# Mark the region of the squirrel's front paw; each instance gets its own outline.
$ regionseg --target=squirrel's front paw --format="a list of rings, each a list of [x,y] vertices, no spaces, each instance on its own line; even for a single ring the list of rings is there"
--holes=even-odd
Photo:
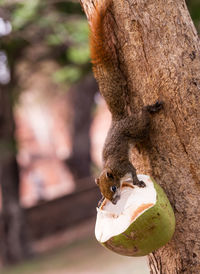
[[[157,101],[155,104],[151,105],[149,105],[146,107],[149,113],[155,113],[161,110],[162,108],[163,110],[163,103],[164,105],[163,101]]]
[[[143,181],[139,181],[138,184],[138,186],[142,188],[146,187],[146,185]]]
[[[142,181],[137,180],[137,182],[133,182],[133,184],[138,186],[139,187],[143,188],[147,185]]]

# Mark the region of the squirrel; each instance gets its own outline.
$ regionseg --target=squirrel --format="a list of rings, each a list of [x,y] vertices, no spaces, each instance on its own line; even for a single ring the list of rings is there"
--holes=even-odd
[[[148,135],[150,124],[150,113],[155,113],[162,108],[162,102],[157,101],[154,105],[145,106],[138,114],[130,114],[128,112],[125,100],[125,96],[127,93],[127,87],[126,82],[120,68],[117,54],[115,48],[115,41],[113,41],[112,32],[112,19],[108,11],[112,3],[112,0],[99,0],[90,18],[90,44],[91,60],[93,67],[93,73],[98,83],[100,92],[105,100],[112,116],[112,122],[105,141],[102,154],[103,162],[103,169],[100,175],[95,181],[99,187],[102,195],[102,199],[107,198],[114,204],[116,204],[120,197],[121,188],[124,181],[136,186],[145,187],[144,182],[138,180],[135,168],[130,161],[129,156],[130,146],[144,140]]]

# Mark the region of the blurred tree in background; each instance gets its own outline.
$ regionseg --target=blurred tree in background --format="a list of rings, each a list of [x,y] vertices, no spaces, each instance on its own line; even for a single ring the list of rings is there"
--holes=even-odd
[[[28,253],[26,233],[24,227],[25,222],[23,212],[19,200],[19,170],[16,159],[16,142],[14,132],[14,123],[13,110],[18,96],[21,90],[16,69],[19,60],[26,58],[29,59],[28,50],[31,47],[39,46],[40,50],[31,58],[32,66],[36,63],[46,59],[56,61],[60,68],[51,76],[56,83],[64,85],[66,90],[72,85],[78,82],[83,83],[74,87],[71,93],[73,107],[74,111],[73,145],[72,154],[68,163],[70,168],[76,178],[86,177],[91,175],[90,168],[91,164],[90,149],[89,132],[92,115],[92,107],[94,103],[94,95],[96,91],[96,85],[91,76],[84,80],[90,71],[88,40],[88,27],[79,3],[74,1],[42,1],[34,0],[9,1],[0,1],[0,15],[2,34],[0,38],[1,67],[4,62],[8,63],[7,74],[10,78],[6,83],[2,82],[0,86],[0,162],[1,177],[0,180],[2,192],[2,204],[3,240],[1,243],[1,252],[5,262],[9,263],[18,261],[26,257]],[[10,31],[6,33],[5,28],[10,27]]]
[[[91,69],[88,42],[88,25],[80,5],[78,1],[47,0],[43,1],[35,0],[0,0],[0,181],[2,192],[2,220],[3,224],[2,239],[0,246],[1,252],[5,262],[15,262],[24,258],[29,254],[28,241],[26,235],[24,215],[19,200],[19,170],[16,159],[17,147],[14,132],[15,127],[13,113],[16,101],[21,91],[20,83],[18,77],[17,66],[21,59],[28,59],[33,67],[35,63],[41,62],[43,60],[53,60],[57,63],[59,68],[53,73],[52,78],[54,82],[64,86],[64,89],[69,90],[73,112],[72,145],[72,153],[70,157],[66,162],[76,179],[91,176],[90,136],[89,135],[90,126],[92,119],[92,111],[94,104],[94,96],[97,90],[96,84],[94,80],[91,76]],[[199,0],[186,0],[196,27],[200,32],[200,4]],[[30,53],[29,48],[39,49],[33,56],[29,56]],[[3,71],[3,66],[7,66],[7,75]]]
[[[0,9],[1,21],[1,41],[0,45],[1,57],[1,68],[4,68],[4,72],[1,76],[0,87],[0,175],[1,173],[0,181],[2,193],[2,230],[1,253],[4,262],[7,263],[19,261],[23,259],[28,253],[27,243],[26,239],[24,226],[25,224],[23,210],[20,205],[19,198],[19,168],[16,159],[17,148],[14,134],[15,128],[13,111],[18,82],[15,72],[16,64],[26,43],[26,42],[17,36],[10,34],[11,28],[7,11],[8,10]]]

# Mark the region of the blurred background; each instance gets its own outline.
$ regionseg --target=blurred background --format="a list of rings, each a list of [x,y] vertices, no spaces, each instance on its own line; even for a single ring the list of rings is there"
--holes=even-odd
[[[0,273],[4,274],[15,273],[25,274],[42,273],[49,274],[72,273],[131,273],[139,274],[148,273],[147,258],[128,258],[111,253],[99,245],[94,238],[94,230],[96,210],[96,206],[101,196],[94,182],[94,177],[98,174],[101,167],[101,151],[110,122],[110,115],[103,100],[99,94],[97,85],[92,75],[88,42],[88,27],[87,22],[78,0],[0,0],[0,240]],[[200,0],[187,0],[190,12],[198,31],[200,31]]]

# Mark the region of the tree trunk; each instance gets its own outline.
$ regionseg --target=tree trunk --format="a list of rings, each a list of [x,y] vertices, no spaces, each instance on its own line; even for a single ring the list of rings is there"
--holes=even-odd
[[[0,183],[2,194],[2,211],[1,216],[2,228],[1,235],[0,252],[4,263],[12,263],[20,261],[28,255],[28,252],[25,228],[24,216],[23,211],[20,205],[19,196],[19,172],[18,165],[16,159],[16,147],[14,137],[14,122],[12,108],[12,100],[13,100],[11,92],[12,87],[9,85],[0,85]]]
[[[116,43],[116,47],[121,68],[127,81],[126,103],[132,111],[137,111],[144,105],[152,104],[159,100],[164,101],[164,110],[153,117],[149,141],[142,146],[139,151],[135,148],[133,152],[133,162],[139,173],[151,174],[165,190],[174,208],[177,222],[175,234],[170,243],[149,256],[150,267],[151,273],[191,273],[200,273],[200,213],[199,209],[200,199],[200,172],[199,168],[200,158],[200,112],[199,108],[200,88],[200,48],[198,36],[190,16],[184,0],[129,0],[125,1],[115,0],[109,13],[113,20],[112,32],[113,39]],[[83,0],[82,4],[89,19],[93,9],[93,0]]]

